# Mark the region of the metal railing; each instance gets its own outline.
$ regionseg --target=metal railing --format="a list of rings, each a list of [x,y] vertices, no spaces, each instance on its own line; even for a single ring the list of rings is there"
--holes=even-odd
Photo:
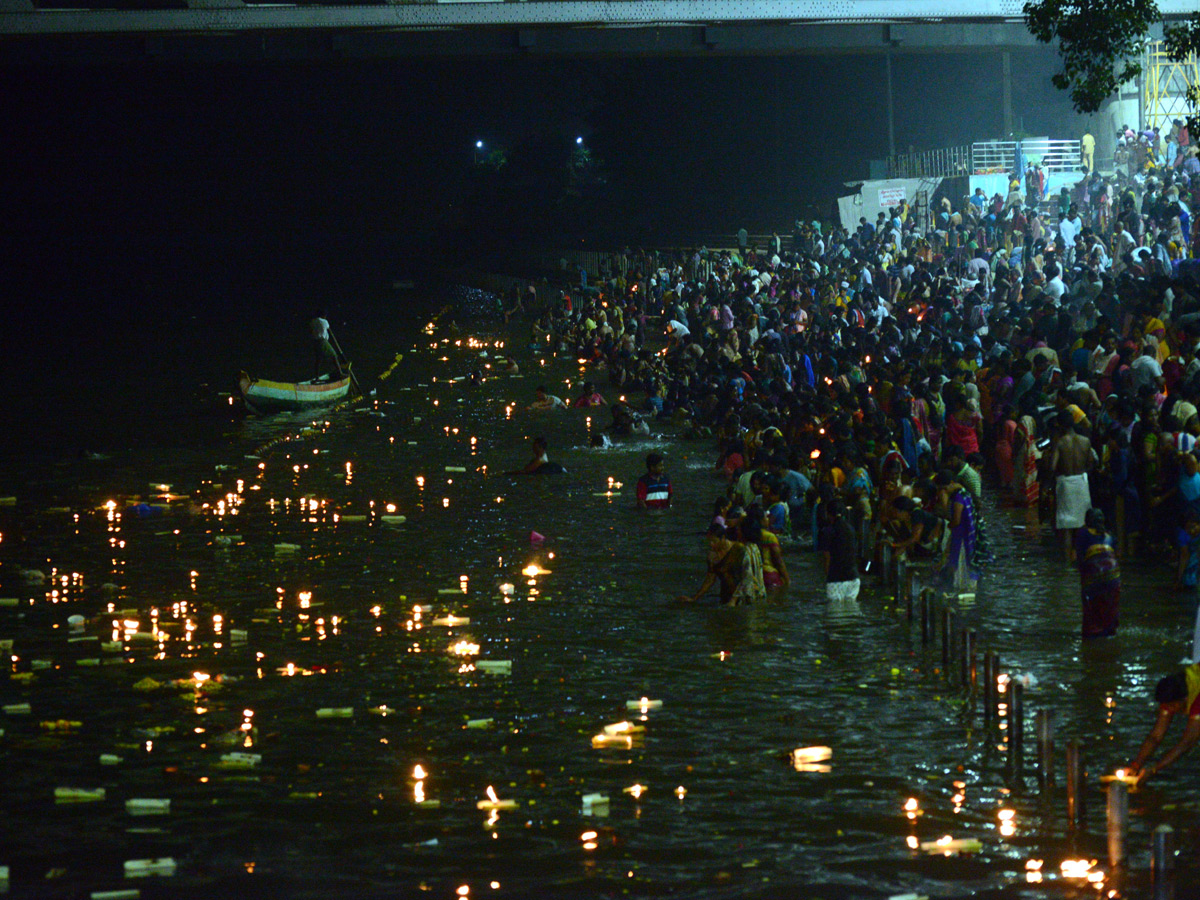
[[[1066,140],[1037,138],[1018,141],[987,141],[932,150],[898,154],[888,159],[888,177],[893,178],[946,178],[964,175],[1000,174],[1013,171],[1017,164],[1017,147],[1021,149],[1022,167],[1029,162],[1040,163],[1047,172],[1076,171],[1080,164],[1080,140]]]
[[[940,149],[899,154],[888,158],[889,178],[916,178],[920,177],[941,178],[970,174],[972,155],[972,145],[963,145]]]
[[[1076,139],[1068,140],[1037,138],[1018,141],[993,141],[972,143],[972,175],[1011,173],[1017,166],[1017,148],[1020,147],[1022,162],[1021,168],[1030,163],[1039,163],[1046,172],[1059,172],[1078,171],[1080,164],[1080,141]]]

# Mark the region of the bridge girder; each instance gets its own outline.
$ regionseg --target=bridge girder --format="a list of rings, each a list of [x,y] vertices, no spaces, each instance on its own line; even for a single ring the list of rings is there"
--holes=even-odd
[[[241,0],[78,0],[82,3],[160,5],[177,8],[85,9],[39,8],[36,3],[63,0],[0,0],[0,45],[8,62],[56,61],[56,57],[120,57],[225,59],[359,58],[465,54],[636,55],[874,53],[1028,49],[1037,46],[1021,19],[1021,0],[532,0],[528,2],[401,2],[346,5],[247,4]],[[1160,10],[1169,17],[1189,10],[1193,0],[1160,0]]]

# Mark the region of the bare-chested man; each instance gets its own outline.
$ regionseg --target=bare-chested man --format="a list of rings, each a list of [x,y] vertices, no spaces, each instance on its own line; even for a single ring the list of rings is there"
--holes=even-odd
[[[1086,513],[1091,506],[1088,473],[1095,465],[1095,456],[1088,438],[1076,432],[1074,417],[1068,409],[1059,410],[1055,420],[1056,436],[1049,464],[1050,471],[1055,477],[1056,527],[1062,534],[1065,558],[1068,563],[1074,563],[1073,532],[1083,526]]]

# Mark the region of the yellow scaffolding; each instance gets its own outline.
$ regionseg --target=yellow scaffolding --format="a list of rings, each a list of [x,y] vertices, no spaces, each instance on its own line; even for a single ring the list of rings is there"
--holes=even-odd
[[[1182,61],[1171,60],[1168,56],[1161,40],[1147,43],[1141,81],[1142,85],[1142,105],[1143,119],[1148,127],[1159,127],[1165,132],[1173,119],[1186,117],[1191,112],[1186,95],[1189,88],[1200,84],[1200,62],[1195,54],[1190,54]]]

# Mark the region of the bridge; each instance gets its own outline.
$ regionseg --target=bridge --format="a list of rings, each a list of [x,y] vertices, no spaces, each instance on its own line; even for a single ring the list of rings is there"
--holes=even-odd
[[[247,33],[277,36],[285,33],[329,36],[332,52],[387,54],[488,51],[568,53],[836,53],[901,48],[907,51],[1018,48],[1035,46],[1023,25],[1022,0],[531,0],[525,3],[493,0],[321,0],[299,3],[234,0],[0,0],[0,36],[97,35],[156,35],[191,39]],[[1194,12],[1194,0],[1160,0],[1159,9],[1169,18]]]

